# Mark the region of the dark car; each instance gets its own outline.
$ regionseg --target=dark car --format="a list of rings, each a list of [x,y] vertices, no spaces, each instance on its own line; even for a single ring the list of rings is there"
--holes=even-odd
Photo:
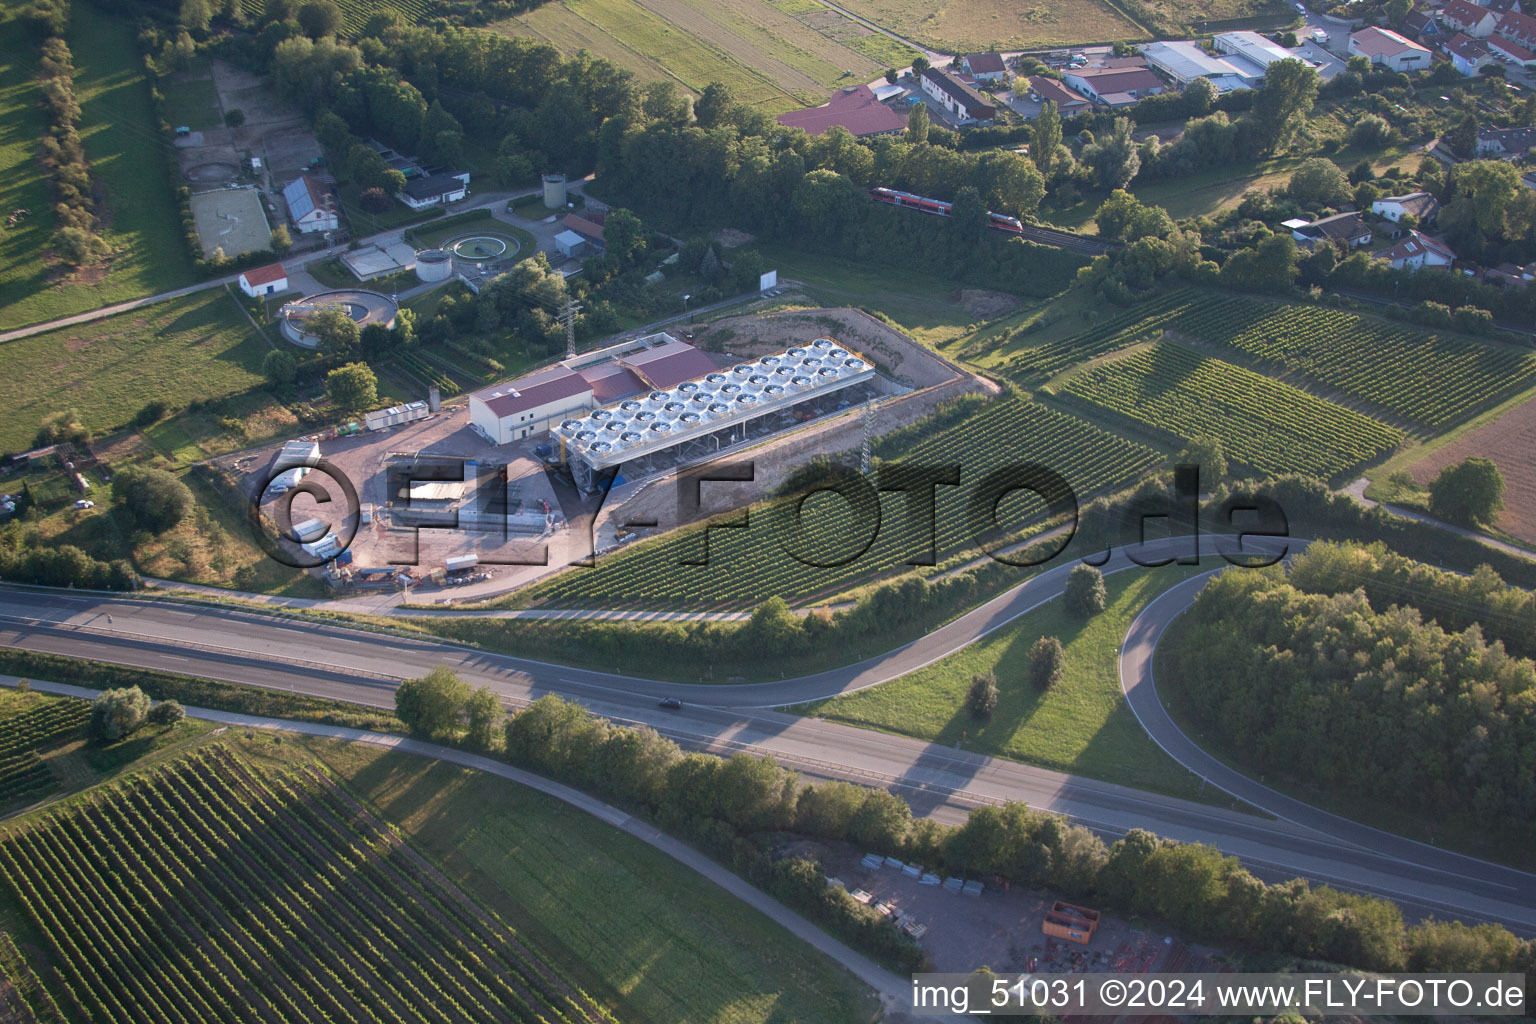
[[[682,708],[682,702],[675,698],[663,698],[659,703],[659,707],[670,710],[677,710]]]

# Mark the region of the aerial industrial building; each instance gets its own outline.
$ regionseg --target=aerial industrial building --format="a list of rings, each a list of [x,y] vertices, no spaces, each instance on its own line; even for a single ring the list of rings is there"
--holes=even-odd
[[[623,464],[640,464],[640,474],[711,456],[737,445],[756,440],[848,400],[842,393],[859,385],[874,384],[875,366],[825,338],[806,346],[793,348],[692,379],[561,422],[554,432],[561,445],[561,455],[580,490],[591,491],[596,477]]]

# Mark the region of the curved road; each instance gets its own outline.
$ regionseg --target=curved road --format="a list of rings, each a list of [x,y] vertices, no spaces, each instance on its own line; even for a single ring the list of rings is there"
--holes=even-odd
[[[691,686],[559,665],[429,641],[378,634],[320,621],[298,621],[232,609],[0,587],[0,645],[70,655],[390,707],[395,684],[448,663],[473,685],[488,685],[511,705],[556,692],[617,720],[649,724],[684,743],[718,752],[742,750],[770,754],[812,776],[856,779],[900,791],[919,813],[958,822],[976,805],[1012,799],[1060,812],[1111,837],[1138,826],[1179,840],[1205,842],[1241,859],[1268,880],[1298,874],[1344,888],[1374,892],[1397,899],[1412,913],[1498,921],[1526,934],[1536,933],[1536,876],[1386,836],[1303,805],[1280,805],[1268,789],[1244,790],[1228,768],[1196,761],[1198,748],[1176,752],[1232,792],[1249,792],[1254,804],[1279,808],[1277,820],[1168,797],[900,737],[782,713],[772,709],[892,680],[960,649],[1059,594],[1071,565],[1061,565],[1034,578],[910,644],[855,665],[769,684]],[[1132,686],[1133,706],[1159,742],[1170,748],[1183,736],[1154,720],[1142,692]],[[1128,659],[1156,642],[1155,620],[1144,614],[1131,629]],[[681,712],[662,711],[654,703],[660,696],[676,696],[690,702]],[[1109,573],[1135,567],[1119,550],[1104,568]],[[1177,598],[1148,607],[1171,619],[1180,606]],[[1174,590],[1190,600],[1196,588]]]

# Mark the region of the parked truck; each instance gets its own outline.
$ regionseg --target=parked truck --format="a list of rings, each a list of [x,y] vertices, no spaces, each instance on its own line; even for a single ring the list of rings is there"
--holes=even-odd
[[[448,574],[453,574],[467,572],[475,568],[478,563],[478,557],[475,555],[452,556],[444,560],[444,568]]]

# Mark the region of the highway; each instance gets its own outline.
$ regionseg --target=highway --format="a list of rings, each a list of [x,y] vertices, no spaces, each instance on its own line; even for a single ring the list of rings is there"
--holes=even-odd
[[[320,620],[303,621],[214,606],[0,587],[0,645],[200,676],[390,708],[396,683],[446,663],[473,685],[488,685],[512,706],[555,692],[616,720],[648,724],[686,744],[723,753],[741,750],[769,754],[811,776],[846,778],[891,788],[911,801],[915,812],[953,823],[979,804],[1015,800],[1059,812],[1111,838],[1137,826],[1178,840],[1205,842],[1236,856],[1267,880],[1300,875],[1341,888],[1377,893],[1397,900],[1409,915],[1497,921],[1525,935],[1536,934],[1536,876],[1386,835],[1285,798],[1211,759],[1165,718],[1152,687],[1150,652],[1162,630],[1196,593],[1203,577],[1176,587],[1146,609],[1132,626],[1121,665],[1122,685],[1141,722],[1164,749],[1215,785],[1278,815],[1273,817],[1181,800],[900,737],[787,714],[774,709],[891,680],[954,652],[1060,593],[1069,564],[1047,571],[908,645],[861,663],[781,682],[734,685],[688,685],[556,665],[448,644],[355,630]],[[1117,550],[1105,572],[1140,570]],[[659,709],[655,701],[671,695],[687,702],[681,712]]]

